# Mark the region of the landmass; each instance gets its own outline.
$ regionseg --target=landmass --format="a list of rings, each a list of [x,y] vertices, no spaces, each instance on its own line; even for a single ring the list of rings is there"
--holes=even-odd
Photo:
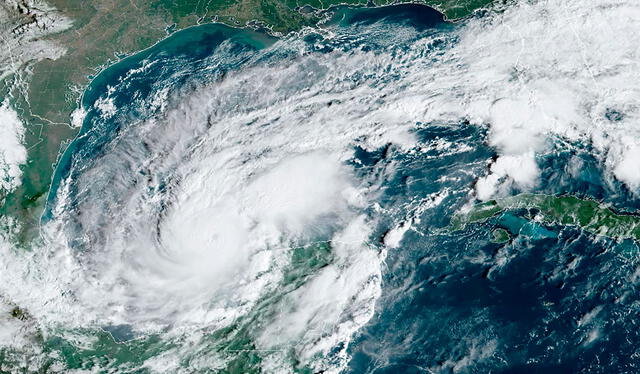
[[[451,232],[461,230],[470,224],[484,222],[505,212],[519,210],[527,210],[527,214],[530,219],[547,224],[571,225],[593,234],[619,240],[627,239],[640,240],[640,214],[619,213],[615,212],[607,206],[596,201],[588,199],[583,199],[573,196],[559,196],[536,194],[520,194],[513,196],[492,200],[474,205],[470,209],[459,212],[452,218],[449,228]],[[502,232],[494,235],[494,241],[504,241],[509,239]]]
[[[65,143],[74,137],[83,117],[72,115],[84,90],[93,75],[120,59],[150,46],[164,38],[171,32],[190,26],[214,21],[233,26],[262,28],[277,36],[319,23],[323,17],[322,12],[335,5],[348,5],[372,7],[409,2],[427,5],[440,11],[450,20],[460,19],[489,4],[494,0],[424,0],[408,1],[380,0],[206,0],[202,1],[182,0],[93,0],[6,0],[0,7],[1,32],[11,36],[0,41],[0,87],[0,100],[10,98],[26,129],[23,141],[28,151],[28,160],[23,169],[23,181],[16,190],[0,196],[5,200],[0,213],[36,221],[42,208],[55,163]],[[1,70],[3,66],[9,66],[12,70]]]
[[[499,243],[497,244],[508,242],[510,239],[510,235],[508,231],[504,229],[500,228],[498,228],[493,231],[493,237],[491,241],[494,243]]]

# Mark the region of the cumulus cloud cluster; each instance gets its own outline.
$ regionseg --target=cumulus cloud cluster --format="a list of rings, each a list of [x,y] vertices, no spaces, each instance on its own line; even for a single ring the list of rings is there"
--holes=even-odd
[[[22,122],[19,118],[17,113],[10,105],[7,99],[0,106],[0,191],[6,193],[12,191],[20,184],[22,173],[21,166],[26,162],[27,154],[26,150],[23,144],[25,129]]]
[[[451,91],[461,93],[462,106],[450,110],[465,113],[479,122],[490,125],[490,142],[501,155],[491,167],[489,175],[479,181],[477,188],[478,198],[487,199],[511,182],[521,189],[528,189],[535,185],[539,173],[535,161],[536,154],[547,151],[549,142],[555,137],[591,143],[610,173],[636,191],[640,186],[640,165],[637,161],[640,141],[639,79],[639,48],[632,36],[640,32],[640,3],[625,0],[579,1],[544,0],[533,2],[520,2],[487,18],[472,20],[462,30],[460,43],[454,47],[452,60],[460,62],[460,69],[450,68],[459,74]]]
[[[434,122],[456,125],[463,121],[488,128],[487,140],[498,155],[474,187],[477,198],[484,200],[500,194],[535,188],[539,173],[536,156],[549,150],[553,138],[591,142],[607,171],[633,189],[640,187],[640,136],[638,100],[638,45],[632,36],[640,30],[640,4],[626,0],[522,2],[482,18],[469,19],[455,29],[422,33],[407,29],[391,33],[384,23],[367,26],[367,38],[388,43],[377,48],[338,48],[322,54],[297,35],[277,43],[263,56],[267,63],[257,63],[190,90],[156,89],[153,116],[139,120],[124,115],[117,99],[119,87],[113,87],[80,117],[93,116],[99,121],[123,121],[117,136],[95,150],[74,154],[70,177],[62,181],[52,210],[54,218],[42,228],[43,242],[31,258],[16,258],[6,249],[1,254],[11,270],[0,274],[0,291],[26,308],[44,325],[74,327],[126,325],[138,334],[163,333],[173,337],[188,331],[192,344],[178,355],[204,349],[206,332],[229,327],[245,318],[258,322],[261,329],[251,329],[250,337],[261,352],[265,370],[292,370],[288,354],[318,370],[340,370],[348,360],[346,352],[351,336],[371,318],[381,287],[382,262],[386,251],[371,247],[369,235],[377,219],[364,213],[376,198],[375,185],[358,179],[347,165],[356,146],[372,150],[392,143],[402,150],[411,149],[416,142],[410,131],[418,124]],[[325,267],[314,269],[291,289],[285,285],[295,249],[330,242],[330,255]],[[388,232],[382,241],[386,248],[399,248],[410,221]],[[24,163],[18,140],[3,145],[9,165]],[[3,103],[1,115],[16,140],[22,135],[13,111]],[[365,40],[342,29],[343,39]],[[171,370],[176,367],[154,361],[148,365]],[[85,139],[101,139],[105,134],[89,132]],[[265,308],[262,300],[270,300],[276,307]],[[131,76],[145,73],[141,67],[130,72]],[[326,44],[334,46],[340,41],[328,39]]]

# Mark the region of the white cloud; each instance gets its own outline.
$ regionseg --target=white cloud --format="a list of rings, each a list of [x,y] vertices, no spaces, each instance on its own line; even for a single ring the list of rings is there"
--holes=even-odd
[[[491,169],[492,174],[481,180],[477,187],[479,196],[486,198],[513,182],[522,189],[532,185],[537,168],[533,165],[531,153],[538,154],[547,151],[546,144],[550,137],[560,137],[572,141],[591,141],[610,173],[633,189],[639,186],[632,160],[637,156],[634,145],[629,145],[626,138],[640,138],[640,107],[637,103],[640,98],[637,87],[638,45],[632,36],[640,32],[640,2],[620,0],[581,1],[576,0],[548,0],[535,2],[520,2],[486,18],[472,20],[462,28],[460,43],[454,47],[442,66],[436,65],[435,73],[457,84],[446,90],[438,82],[442,79],[435,76],[431,85],[440,94],[432,105],[451,108],[447,112],[465,116],[477,122],[489,124],[489,143],[498,150],[500,158]],[[451,68],[452,63],[458,64],[459,68]],[[464,105],[452,105],[457,101]]]
[[[170,335],[228,326],[255,312],[257,300],[278,290],[291,257],[291,247],[317,239],[331,240],[335,261],[307,277],[294,291],[279,298],[273,314],[265,314],[254,336],[264,349],[295,344],[297,357],[327,369],[330,347],[346,342],[371,316],[380,287],[379,276],[384,255],[364,244],[371,224],[360,215],[375,194],[375,186],[355,180],[343,162],[351,157],[354,144],[373,150],[392,142],[408,149],[414,140],[409,131],[416,123],[443,122],[454,125],[466,119],[479,126],[488,126],[488,141],[500,155],[476,185],[477,196],[484,200],[513,188],[533,189],[540,175],[535,156],[545,151],[549,136],[576,141],[591,141],[611,174],[636,189],[640,180],[634,162],[640,155],[636,139],[640,139],[637,36],[640,26],[640,5],[635,1],[611,0],[550,0],[522,3],[483,19],[471,19],[456,31],[459,41],[449,43],[450,35],[430,35],[408,49],[368,52],[303,53],[290,63],[266,65],[227,74],[225,78],[163,103],[165,94],[155,96],[158,117],[123,129],[104,155],[74,164],[77,179],[64,181],[61,191],[71,191],[70,182],[80,191],[67,206],[61,193],[54,220],[41,229],[45,241],[27,266],[3,252],[10,267],[0,274],[0,291],[25,306],[44,324],[73,327],[127,323],[144,332],[170,331]],[[275,45],[293,54],[307,47],[295,37]],[[399,226],[384,239],[390,248],[399,245],[405,226]],[[18,140],[6,146],[18,166],[22,161]],[[2,110],[11,125],[13,139],[21,138],[11,110]],[[105,99],[97,103],[107,115],[121,110]],[[449,46],[435,57],[429,54],[435,44]],[[280,363],[276,352],[264,362]]]
[[[82,127],[82,125],[87,113],[85,109],[81,107],[79,107],[72,112],[70,117],[71,121],[71,126],[78,129]]]
[[[68,29],[72,25],[70,20],[44,1],[36,0],[19,1],[15,0],[4,0],[0,5],[0,53],[0,80],[11,74],[18,72],[26,64],[32,61],[37,61],[45,59],[56,59],[65,53],[65,49],[56,43],[45,39],[49,35]],[[23,15],[20,10],[26,7],[31,14]]]
[[[521,190],[527,190],[534,187],[539,175],[539,169],[535,160],[534,153],[530,151],[526,153],[515,155],[506,155],[498,157],[494,164],[492,164],[489,175],[479,179],[476,185],[476,193],[479,200],[487,200],[494,196],[501,188],[506,189],[510,187],[512,183]]]
[[[5,192],[13,190],[20,185],[22,174],[21,166],[26,162],[27,154],[26,150],[22,143],[23,141],[25,130],[22,123],[18,117],[17,112],[12,108],[6,99],[0,106],[0,189]]]
[[[618,155],[614,156],[612,152],[610,155],[610,161],[614,164],[613,171],[614,175],[620,180],[627,184],[630,188],[635,189],[640,188],[640,144],[630,144],[623,147]]]

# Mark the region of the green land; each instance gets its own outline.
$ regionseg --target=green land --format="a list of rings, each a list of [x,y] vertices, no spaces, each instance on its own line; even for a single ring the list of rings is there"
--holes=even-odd
[[[66,48],[66,54],[55,60],[44,60],[31,65],[32,73],[26,87],[21,87],[11,94],[15,98],[15,104],[27,128],[25,144],[28,149],[28,162],[24,168],[23,183],[18,190],[6,197],[0,213],[18,216],[23,220],[37,221],[48,189],[54,166],[63,144],[73,138],[78,130],[69,126],[71,112],[77,107],[81,94],[93,75],[124,57],[146,48],[167,36],[169,30],[173,31],[194,25],[215,21],[238,27],[261,27],[276,35],[281,35],[298,30],[305,26],[317,25],[322,19],[322,11],[337,5],[349,5],[371,7],[407,2],[424,4],[439,10],[450,20],[461,18],[480,8],[488,6],[493,0],[424,0],[406,1],[384,0],[147,0],[48,0],[50,4],[74,22],[71,28],[49,37],[52,41]],[[33,17],[23,13],[24,22],[33,22]]]
[[[504,229],[500,228],[498,228],[493,231],[493,237],[491,241],[495,243],[504,243],[509,241],[510,240],[510,236],[509,232]]]
[[[534,212],[532,219],[547,224],[572,225],[593,234],[618,240],[627,239],[640,240],[640,215],[634,214],[617,213],[606,206],[596,201],[570,196],[559,196],[528,194],[521,194],[513,196],[489,201],[477,204],[465,211],[460,212],[453,217],[449,229],[455,231],[464,229],[468,224],[484,222],[506,211],[524,209]],[[495,241],[509,240],[503,235],[507,232],[494,235]]]

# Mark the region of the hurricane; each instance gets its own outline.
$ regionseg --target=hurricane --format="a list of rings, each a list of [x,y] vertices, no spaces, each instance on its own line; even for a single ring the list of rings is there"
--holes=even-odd
[[[522,193],[578,194],[607,200],[612,207],[637,206],[639,134],[639,47],[633,36],[640,30],[640,5],[628,0],[507,2],[453,24],[433,9],[417,5],[400,5],[373,9],[340,7],[328,12],[322,25],[278,38],[260,32],[209,23],[179,31],[148,49],[124,59],[94,76],[74,115],[82,125],[79,134],[61,153],[36,236],[24,242],[17,221],[3,216],[0,240],[0,306],[7,311],[0,335],[3,366],[42,372],[179,373],[210,372],[328,373],[351,372],[506,373],[528,363],[546,372],[634,372],[640,363],[629,324],[638,317],[636,242],[596,237],[573,226],[548,228],[534,219],[502,216],[498,224],[515,237],[507,243],[495,243],[477,224],[455,234],[448,228],[453,214],[480,202]]]

